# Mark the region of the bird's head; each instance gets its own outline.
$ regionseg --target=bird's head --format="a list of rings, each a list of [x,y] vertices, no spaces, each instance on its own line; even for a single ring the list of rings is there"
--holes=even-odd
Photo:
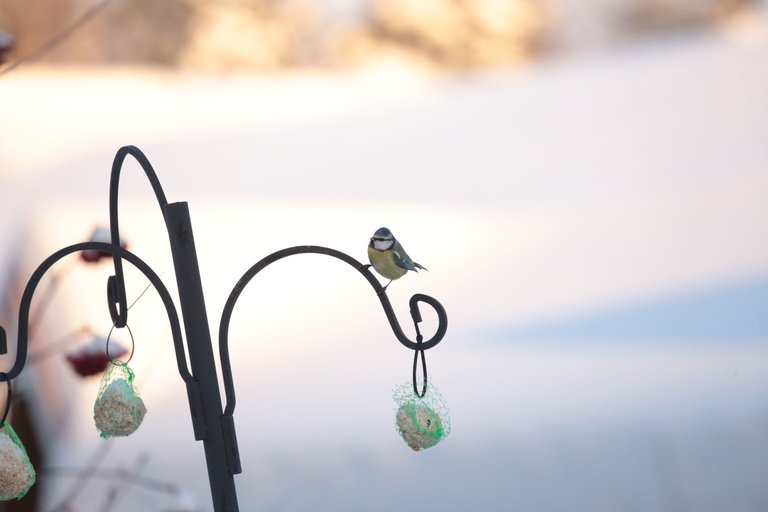
[[[390,249],[395,244],[395,239],[389,228],[383,227],[377,230],[370,239],[369,247],[371,247],[377,250],[382,251]]]

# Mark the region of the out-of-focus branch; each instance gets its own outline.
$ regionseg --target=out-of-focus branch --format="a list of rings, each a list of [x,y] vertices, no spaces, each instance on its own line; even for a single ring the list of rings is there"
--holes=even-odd
[[[15,60],[0,68],[0,77],[15,69],[22,64],[40,59],[41,58],[52,51],[79,30],[80,28],[102,12],[105,8],[116,0],[99,0],[87,9],[71,24],[66,28],[52,37],[40,46],[31,52]]]

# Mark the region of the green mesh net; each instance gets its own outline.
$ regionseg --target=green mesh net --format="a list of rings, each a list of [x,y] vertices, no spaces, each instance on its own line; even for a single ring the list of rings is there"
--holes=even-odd
[[[6,421],[4,426],[0,428],[0,500],[21,499],[36,481],[36,474],[23,445],[10,424]]]
[[[418,396],[414,393],[412,381],[398,386],[393,390],[393,397],[397,405],[396,420],[396,427],[403,440],[415,451],[430,448],[449,435],[451,428],[449,410],[442,396],[434,385],[430,383],[423,398]]]
[[[118,436],[127,436],[136,431],[142,422],[146,411],[144,404],[133,384],[134,373],[126,363],[114,363],[109,366],[102,379],[100,387],[94,406],[94,418],[96,426],[103,438]]]

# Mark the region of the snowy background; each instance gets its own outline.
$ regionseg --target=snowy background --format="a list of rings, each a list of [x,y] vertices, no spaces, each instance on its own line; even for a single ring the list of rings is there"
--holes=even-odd
[[[395,341],[370,287],[343,264],[321,256],[301,256],[280,262],[257,276],[235,309],[230,336],[238,403],[235,414],[243,471],[236,479],[241,510],[647,511],[763,511],[768,506],[768,235],[760,222],[768,216],[768,20],[759,13],[743,26],[667,35],[638,43],[562,54],[508,70],[445,77],[396,66],[353,71],[215,75],[127,69],[21,68],[0,78],[0,267],[3,271],[5,306],[1,322],[13,338],[20,291],[33,270],[51,251],[87,238],[93,226],[108,223],[109,168],[116,149],[134,143],[149,156],[171,201],[189,201],[213,334],[228,293],[248,267],[273,250],[300,244],[327,245],[365,261],[365,244],[376,227],[389,226],[415,260],[431,270],[396,281],[388,291],[403,325],[409,327],[407,301],[414,292],[433,295],[448,309],[449,327],[445,341],[426,354],[430,372],[451,409],[453,432],[442,444],[415,454],[395,434],[392,388],[410,378],[412,354]],[[55,510],[72,489],[72,471],[98,462],[102,476],[119,468],[178,486],[164,493],[125,479],[119,487],[106,477],[90,479],[75,501],[78,510],[101,510],[115,488],[122,491],[110,510],[210,510],[202,445],[195,443],[158,296],[149,292],[130,313],[137,350],[132,365],[149,412],[142,429],[129,439],[99,440],[90,415],[99,380],[80,380],[57,357],[29,366],[18,385],[35,405],[36,429],[49,458],[39,477],[41,511]],[[106,332],[110,324],[102,293],[110,267],[61,264],[68,269],[29,351],[85,324]],[[121,181],[121,230],[131,247],[172,285],[172,266],[159,211],[139,167],[128,160]],[[138,296],[147,282],[136,272],[129,274],[129,300]]]

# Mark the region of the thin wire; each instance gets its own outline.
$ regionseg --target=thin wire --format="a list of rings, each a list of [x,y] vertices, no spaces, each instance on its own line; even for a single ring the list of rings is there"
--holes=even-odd
[[[47,347],[29,355],[27,361],[31,364],[58,353],[58,349],[61,345],[65,345],[72,339],[79,335],[86,334],[93,334],[93,330],[88,325],[84,325],[61,337],[55,341],[50,343]],[[131,309],[143,296],[152,286],[150,282],[128,308]],[[108,351],[107,354],[109,358]]]
[[[133,335],[131,330],[127,324],[125,326],[129,333],[131,341],[131,348],[130,355],[126,361],[115,360],[110,356],[109,351],[109,342],[113,331],[115,327],[114,323],[108,334],[106,342],[106,354],[111,364],[118,366],[125,366],[130,362],[133,357],[135,350],[135,343]]]
[[[133,357],[135,350],[135,341],[131,330],[127,324],[125,326],[129,333],[131,341],[131,348],[130,355],[126,361],[114,360],[109,353],[109,344],[112,333],[115,327],[115,324],[113,324],[108,334],[106,341],[106,356],[113,365],[123,366],[128,364]],[[152,286],[150,282],[141,293],[126,310],[130,310],[143,296]]]
[[[128,310],[130,310],[143,296],[152,286],[151,281],[145,288],[127,309]],[[161,276],[166,272],[162,272],[164,273],[159,274],[159,277],[163,277]]]
[[[73,34],[85,24],[103,11],[113,0],[103,0],[92,5],[77,19],[68,27],[57,34],[40,46],[26,55],[14,61],[5,67],[0,69],[0,76],[8,73],[24,63],[36,60],[53,51],[56,47]]]
[[[106,355],[110,362],[115,365],[127,365],[133,357],[135,350],[135,341],[131,330],[127,324],[125,326],[129,333],[131,341],[131,350],[130,355],[127,360],[123,362],[118,360],[114,361],[109,353],[109,342],[113,331],[115,327],[115,324],[113,324],[108,334],[106,342]],[[130,310],[143,296],[152,286],[150,282],[141,293],[126,310]]]

